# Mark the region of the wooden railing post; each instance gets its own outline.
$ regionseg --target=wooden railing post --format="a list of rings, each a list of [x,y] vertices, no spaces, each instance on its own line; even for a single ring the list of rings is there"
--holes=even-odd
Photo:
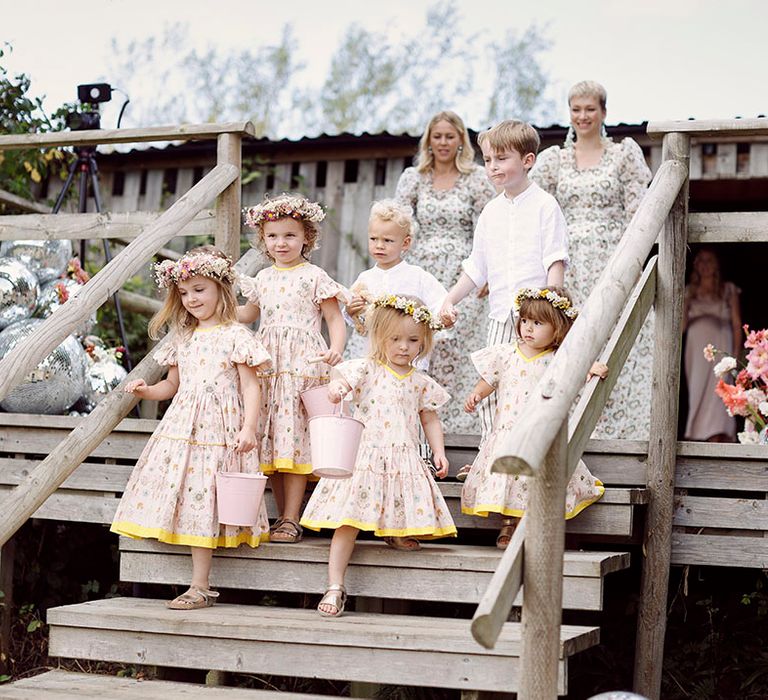
[[[564,515],[566,486],[567,426],[562,424],[536,476],[530,479],[529,503],[526,515],[526,535],[524,549],[525,564],[523,570],[522,646],[519,700],[539,700],[556,698],[560,649],[560,632],[562,600],[562,585],[565,525]]]
[[[219,195],[216,201],[215,245],[234,260],[238,260],[240,253],[241,211],[241,178],[239,173],[237,179]],[[217,136],[217,165],[234,165],[240,174],[242,163],[241,149],[242,139],[240,134],[226,133]]]
[[[636,645],[636,659],[634,675],[634,688],[637,693],[655,699],[660,697],[671,550],[675,466],[676,460],[682,332],[682,317],[685,271],[688,200],[688,184],[687,180],[678,194],[659,238],[659,254],[657,279],[654,357],[649,451],[647,466],[647,486],[651,496],[646,515],[644,546],[646,557],[643,568]],[[678,161],[688,167],[691,138],[686,134],[668,133],[663,140],[663,159]]]

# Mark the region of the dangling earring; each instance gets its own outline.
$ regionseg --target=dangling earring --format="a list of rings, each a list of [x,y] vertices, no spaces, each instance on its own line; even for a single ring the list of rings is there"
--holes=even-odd
[[[568,129],[564,143],[564,147],[568,148],[569,147],[573,147],[575,142],[575,132],[571,124]]]
[[[459,145],[457,150],[459,153],[463,152],[463,145]]]
[[[427,152],[430,154],[434,153],[433,152],[433,150],[431,146],[428,146],[427,148]]]
[[[601,141],[605,141],[609,139],[605,124],[606,123],[602,122],[601,125],[600,137]]]

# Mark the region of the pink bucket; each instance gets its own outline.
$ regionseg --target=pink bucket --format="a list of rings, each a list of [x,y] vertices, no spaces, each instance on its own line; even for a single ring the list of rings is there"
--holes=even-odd
[[[310,419],[317,416],[337,413],[337,405],[331,402],[328,397],[328,385],[324,384],[300,392],[301,400]]]
[[[218,472],[216,476],[217,502],[219,521],[220,525],[247,526],[253,526],[257,524],[259,514],[266,486],[267,477],[261,473]]]
[[[357,453],[364,424],[356,418],[337,414],[333,415],[320,415],[309,419],[309,427],[313,472],[315,476],[330,478],[349,478],[353,474]]]

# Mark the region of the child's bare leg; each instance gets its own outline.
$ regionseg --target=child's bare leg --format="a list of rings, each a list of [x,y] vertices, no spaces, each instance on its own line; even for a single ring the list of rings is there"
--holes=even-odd
[[[520,521],[520,518],[510,517],[504,517],[501,522],[501,527],[496,540],[496,546],[500,549],[506,549],[510,542],[516,528]]]
[[[269,475],[270,484],[275,502],[277,507],[278,517],[282,516],[285,507],[284,488],[283,474],[279,472],[275,472]]]
[[[308,477],[307,475],[288,473],[283,473],[282,482],[284,506],[280,515],[280,523],[272,530],[271,540],[275,542],[294,543],[302,540],[302,529],[299,524],[299,513],[306,488]]]
[[[207,590],[209,587],[209,579],[212,562],[213,549],[200,547],[191,547],[192,563],[192,578],[191,585]]]
[[[330,547],[328,571],[328,579],[329,585],[343,585],[348,564],[354,550],[356,538],[359,532],[357,528],[346,526],[340,526],[334,533]],[[320,603],[318,607],[320,611],[331,615],[336,613],[337,609],[334,605]]]

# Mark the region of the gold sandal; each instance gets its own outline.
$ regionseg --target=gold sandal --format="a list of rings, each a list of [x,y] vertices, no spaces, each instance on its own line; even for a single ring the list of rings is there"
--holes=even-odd
[[[180,610],[190,610],[204,608],[213,606],[219,596],[219,592],[214,591],[191,585],[187,591],[177,597],[173,600],[166,603],[167,609]]]
[[[339,617],[343,614],[347,597],[346,591],[344,586],[340,584],[330,584],[318,605],[318,611],[321,616],[326,617]],[[331,613],[327,612],[320,609],[321,604],[336,607],[336,613]]]
[[[472,468],[472,464],[464,464],[458,471],[456,475],[456,480],[460,482],[464,482],[470,473]]]
[[[503,550],[507,548],[516,529],[519,522],[519,520],[517,519],[510,518],[502,520],[502,526],[496,539],[496,547]]]

